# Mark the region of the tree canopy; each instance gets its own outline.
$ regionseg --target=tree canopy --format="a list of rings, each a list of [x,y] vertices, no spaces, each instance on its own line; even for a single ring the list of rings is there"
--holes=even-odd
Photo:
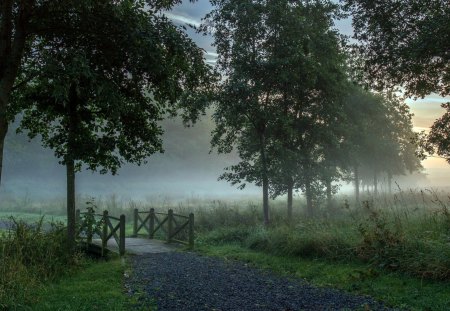
[[[427,1],[421,0],[397,1],[383,0],[379,1],[365,0],[340,0],[344,3],[344,7],[351,15],[353,20],[354,36],[359,42],[359,49],[365,61],[366,78],[373,82],[371,86],[379,89],[396,87],[400,86],[404,87],[408,96],[418,96],[422,97],[433,92],[445,96],[450,95],[450,3],[446,0],[433,0]]]

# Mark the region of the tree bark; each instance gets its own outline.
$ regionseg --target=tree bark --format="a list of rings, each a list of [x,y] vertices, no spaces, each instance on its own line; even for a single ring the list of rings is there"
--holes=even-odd
[[[292,218],[293,210],[293,184],[292,180],[289,180],[287,186],[287,210],[288,222],[290,222]]]
[[[359,205],[360,199],[360,195],[359,186],[360,182],[359,177],[359,169],[357,165],[355,165],[354,170],[354,177],[355,193],[355,197],[356,205]]]
[[[8,101],[6,94],[4,94],[0,89],[0,186],[1,184],[1,180],[3,169],[3,165],[4,143],[5,139],[8,129],[8,120],[6,115],[7,99]]]
[[[263,133],[260,137],[260,149],[262,168],[262,176],[263,198],[263,207],[264,223],[266,226],[270,224],[269,203],[269,181],[268,177],[267,158],[265,150],[265,137]]]
[[[32,8],[35,1],[20,1],[18,6],[17,19],[13,18],[13,0],[2,0],[0,6],[0,13],[1,17],[0,22],[0,185],[2,175],[4,142],[8,129],[8,119],[7,112],[11,93],[21,65],[27,37],[27,29]]]
[[[75,84],[72,84],[69,91],[69,98],[67,108],[68,134],[68,141],[65,159],[67,174],[67,228],[69,252],[73,252],[75,245],[75,239],[76,221],[75,212],[76,208],[75,195],[75,163],[73,153],[76,143],[75,134],[76,136],[77,120],[77,112],[78,96]]]
[[[75,248],[75,238],[76,225],[75,212],[76,208],[75,201],[75,168],[74,161],[71,159],[66,162],[67,187],[67,226],[68,246],[69,252],[73,252]]]

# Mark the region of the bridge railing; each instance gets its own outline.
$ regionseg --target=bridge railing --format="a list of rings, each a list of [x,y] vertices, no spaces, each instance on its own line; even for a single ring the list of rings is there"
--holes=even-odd
[[[148,211],[140,211],[137,209],[134,210],[133,235],[138,236],[144,230],[149,239],[153,239],[156,233],[158,232],[162,233],[168,243],[175,242],[188,245],[190,247],[194,247],[194,214],[191,213],[187,216],[175,214],[172,209],[169,209],[167,214],[163,213],[155,212],[154,208],[152,208]]]
[[[104,210],[103,214],[97,214],[89,212],[81,212],[77,208],[76,212],[76,216],[78,227],[77,237],[81,237],[84,232],[87,244],[92,244],[92,240],[95,234],[100,237],[102,244],[102,254],[103,256],[109,239],[114,238],[119,248],[119,253],[121,256],[125,254],[125,215],[121,215],[119,218],[108,215],[108,211]]]

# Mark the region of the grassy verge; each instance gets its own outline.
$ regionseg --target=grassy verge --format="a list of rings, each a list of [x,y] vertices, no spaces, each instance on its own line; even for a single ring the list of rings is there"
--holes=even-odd
[[[123,290],[123,275],[126,268],[125,264],[119,259],[109,260],[111,261],[90,262],[76,274],[70,277],[66,277],[55,283],[45,286],[39,292],[39,302],[29,310],[65,310],[70,311],[75,310],[79,311],[86,310],[130,310],[131,303]]]
[[[0,212],[0,220],[5,221],[10,221],[11,217],[12,217],[17,220],[21,220],[27,222],[27,223],[31,223],[39,221],[43,216],[43,221],[47,223],[48,222],[61,222],[65,223],[67,217],[65,216],[60,216],[44,214],[34,213],[11,212]]]
[[[385,271],[375,270],[364,264],[335,262],[313,259],[307,259],[290,256],[278,256],[250,250],[236,244],[225,244],[221,245],[201,245],[196,249],[202,254],[221,257],[227,260],[236,260],[243,261],[259,268],[268,269],[279,274],[305,278],[313,284],[319,286],[338,288],[352,293],[369,295],[392,306],[409,310],[450,310],[450,283],[444,282],[428,281],[410,277],[397,273],[389,273]]]

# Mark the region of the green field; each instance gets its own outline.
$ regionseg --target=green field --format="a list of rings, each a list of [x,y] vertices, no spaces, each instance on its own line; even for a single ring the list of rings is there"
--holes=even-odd
[[[293,220],[286,220],[285,202],[279,200],[271,202],[271,226],[262,226],[261,208],[258,202],[247,202],[188,200],[171,207],[128,202],[111,206],[114,215],[122,213],[128,214],[127,235],[132,233],[131,215],[133,208],[138,207],[146,210],[152,207],[162,212],[172,207],[179,214],[195,213],[196,249],[203,254],[222,257],[226,260],[240,260],[260,268],[269,269],[277,273],[305,278],[316,285],[339,288],[353,293],[370,295],[395,307],[416,310],[448,310],[450,306],[450,288],[448,282],[450,278],[450,217],[447,192],[410,191],[397,193],[392,196],[369,198],[360,205],[356,205],[346,197],[337,197],[335,210],[320,208],[314,218],[306,218],[303,209],[305,203],[301,200],[295,201]],[[102,303],[106,301],[88,288],[111,285],[104,290],[110,292],[118,311],[133,303],[123,292],[123,272],[128,268],[118,261],[113,260],[105,262],[76,264],[73,268],[74,273],[57,277],[38,283],[35,299],[38,310],[82,310],[96,299]],[[42,214],[16,212],[1,212],[0,219],[8,220],[10,215],[29,223],[39,220]],[[97,284],[96,277],[109,270],[113,272],[106,277],[105,284]],[[82,299],[82,305],[74,305],[68,292],[73,292]],[[64,221],[64,216],[44,216],[45,221]],[[108,209],[108,204],[100,201],[101,209]]]

